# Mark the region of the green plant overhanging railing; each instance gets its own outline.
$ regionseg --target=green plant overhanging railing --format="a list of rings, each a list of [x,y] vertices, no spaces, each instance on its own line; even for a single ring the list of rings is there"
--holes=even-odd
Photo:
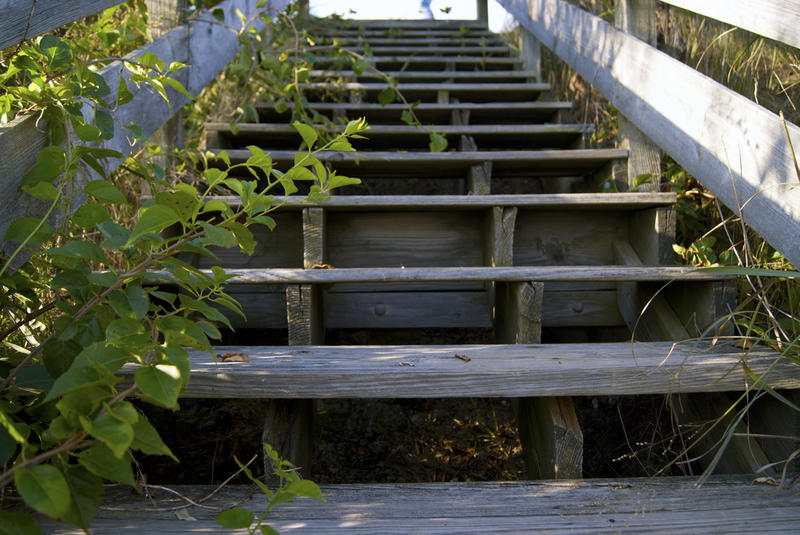
[[[800,265],[800,190],[793,147],[800,147],[800,128],[674,59],[564,0],[497,0],[515,18],[517,22],[595,87],[627,118],[737,214],[796,267]]]

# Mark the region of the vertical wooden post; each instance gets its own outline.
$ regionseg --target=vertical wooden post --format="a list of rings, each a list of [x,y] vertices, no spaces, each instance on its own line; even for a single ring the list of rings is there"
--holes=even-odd
[[[534,72],[537,74],[528,81],[541,81],[541,42],[529,31],[520,25],[518,28],[519,32],[519,43],[524,70]]]
[[[517,404],[518,428],[529,479],[578,478],[582,475],[583,439],[571,397],[551,397],[547,398],[520,398]],[[521,344],[541,344],[542,307],[545,284],[538,282],[495,283],[493,292],[495,336],[498,343]],[[491,210],[487,227],[485,261],[490,266],[513,266],[514,230],[517,212],[517,207],[496,207]]]
[[[488,28],[488,4],[487,0],[477,0],[477,20],[483,22]]]
[[[641,191],[659,190],[661,153],[659,148],[637,128],[624,117],[619,115],[619,141],[620,148],[628,149],[630,153],[628,164],[628,183],[631,189],[637,176],[642,175],[648,175],[652,177],[651,183],[642,185],[637,189]],[[615,0],[615,23],[618,28],[652,45],[656,45],[657,41],[656,14],[656,0]]]
[[[312,448],[314,405],[313,400],[270,400],[262,438],[279,452],[281,456],[301,468],[301,474],[308,476],[311,462]],[[288,285],[286,291],[288,338],[289,345],[320,345],[324,343],[324,315],[321,290],[317,285]],[[325,251],[325,211],[321,208],[307,208],[303,210],[304,269],[311,269],[314,265],[324,263]],[[274,482],[271,461],[265,458],[265,473],[267,481]]]

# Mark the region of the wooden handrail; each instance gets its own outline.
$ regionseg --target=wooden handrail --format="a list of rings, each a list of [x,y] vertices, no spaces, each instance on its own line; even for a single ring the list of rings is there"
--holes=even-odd
[[[795,47],[800,48],[800,4],[793,0],[727,0],[723,2],[718,0],[659,0],[665,3],[698,14],[744,29],[748,31]]]
[[[48,32],[59,27],[124,2],[124,0],[87,0],[75,1],[53,0],[0,0],[0,49],[12,46],[22,41]]]
[[[528,30],[597,89],[633,123],[736,213],[741,211],[744,220],[795,266],[800,266],[800,187],[789,139],[795,148],[800,148],[800,128],[790,123],[785,126],[780,117],[638,39],[630,36],[591,14],[562,0],[499,0],[500,4]]]

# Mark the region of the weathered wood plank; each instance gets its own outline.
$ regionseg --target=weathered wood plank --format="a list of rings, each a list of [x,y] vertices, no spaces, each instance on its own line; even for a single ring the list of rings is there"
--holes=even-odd
[[[723,280],[733,278],[684,266],[620,266],[614,265],[592,266],[546,266],[485,267],[411,267],[379,268],[375,267],[320,269],[283,269],[233,268],[228,271],[237,275],[230,280],[230,284],[325,284],[367,282],[409,282],[518,281],[534,280],[546,282],[553,281],[568,282],[615,281]],[[169,276],[166,272],[160,276]]]
[[[414,69],[420,69],[427,66],[429,70],[435,68],[445,68],[448,64],[452,64],[456,70],[467,70],[472,71],[477,67],[481,67],[487,70],[507,70],[521,65],[521,61],[513,57],[493,56],[485,58],[481,56],[428,56],[385,55],[368,59],[371,64],[383,70],[401,69],[405,64]],[[336,59],[317,58],[315,65],[320,66],[336,63]]]
[[[500,103],[495,102],[477,103],[450,103],[446,104],[430,103],[421,103],[415,107],[415,112],[423,123],[441,124],[449,122],[453,110],[468,110],[472,113],[470,124],[526,123],[552,121],[560,111],[570,109],[572,104],[568,102],[535,101]],[[371,123],[380,121],[402,124],[401,115],[406,105],[395,103],[382,106],[378,103],[315,103],[311,107],[317,112],[330,115],[339,114],[348,115],[352,118],[364,117]],[[272,104],[261,103],[256,106],[262,121],[266,122],[289,121],[291,113],[278,114]]]
[[[429,46],[434,47],[444,45],[452,45],[457,42],[458,45],[477,46],[482,44],[497,45],[503,45],[505,44],[500,37],[496,34],[489,36],[477,36],[471,33],[466,36],[462,36],[457,37],[451,32],[445,36],[438,36],[425,34],[409,35],[404,32],[401,37],[387,37],[385,33],[381,34],[364,35],[363,38],[347,37],[336,36],[335,39],[341,45],[347,46],[360,44],[365,41],[374,46],[399,46],[403,47],[411,44]]]
[[[453,55],[472,55],[481,56],[485,54],[488,58],[494,55],[510,54],[511,50],[508,46],[502,45],[472,46],[409,46],[407,43],[406,46],[371,46],[370,49],[374,55],[373,58],[380,60],[380,57],[384,55],[399,55],[404,54],[422,57],[429,55],[434,56],[438,55],[442,56]],[[364,47],[346,47],[353,49],[360,50]]]
[[[325,295],[326,315],[326,325],[330,328],[492,328],[491,307],[487,292],[482,290],[462,291],[407,291],[342,292],[330,291]]]
[[[62,0],[6,0],[0,2],[0,49],[12,46],[25,39],[29,39],[48,32],[69,23],[122,3],[125,0],[87,0],[66,2]]]
[[[446,124],[436,125],[430,125],[437,133],[445,135],[509,134],[522,135],[582,134],[593,131],[592,125],[574,123],[570,124],[561,123],[559,124],[504,125],[450,125]],[[236,126],[238,134],[281,134],[296,137],[297,131],[290,125],[277,123],[243,123]],[[400,125],[382,125],[371,125],[365,135],[370,138],[377,135],[416,135],[427,136],[429,132],[416,126]],[[205,125],[205,130],[226,133],[232,133],[230,123],[210,122]],[[345,128],[340,126],[332,130],[336,132],[342,132]]]
[[[800,5],[791,0],[729,0],[723,4],[713,0],[661,0],[661,1],[701,15],[706,16],[789,45],[800,48]]]
[[[249,362],[221,362],[211,358],[207,352],[191,351],[191,380],[183,396],[188,397],[233,398],[333,398],[508,397],[623,395],[697,392],[740,391],[753,384],[740,367],[745,358],[749,368],[773,388],[800,388],[800,368],[771,350],[754,349],[747,352],[718,345],[709,349],[709,344],[633,343],[598,344],[422,346],[215,346],[216,353],[245,353]],[[132,364],[120,372],[129,377],[136,371]],[[469,362],[456,358],[454,354],[467,355]]]
[[[387,29],[422,29],[426,30],[445,29],[458,32],[462,27],[471,30],[476,30],[485,29],[485,25],[473,19],[449,19],[427,20],[401,19],[366,19],[362,20],[343,21],[342,26],[344,29],[351,28],[360,31],[366,30]]]
[[[789,123],[785,128],[779,117],[643,42],[622,32],[587,12],[562,0],[500,0],[501,4],[562,59],[588,80],[640,129],[735,212],[742,206],[744,220],[795,265],[800,265],[800,249],[797,244],[800,233],[800,188],[795,187],[798,179],[787,137],[787,129],[794,147],[800,146],[800,128]]]
[[[532,95],[536,93],[549,90],[551,87],[549,83],[511,83],[497,84],[485,82],[469,83],[456,83],[452,82],[438,83],[407,83],[399,82],[395,88],[403,94],[426,91],[431,92],[441,91],[460,92],[493,92],[496,96],[500,97],[506,92],[516,91],[521,92],[527,92]],[[379,92],[387,88],[387,83],[357,82],[336,83],[332,82],[309,82],[302,84],[304,89],[313,89],[317,88],[328,89],[358,90],[362,91]]]
[[[387,535],[413,532],[440,535],[459,533],[544,533],[562,535],[573,533],[617,533],[623,525],[623,533],[661,535],[679,532],[694,535],[712,533],[792,533],[800,520],[800,508],[792,491],[779,491],[768,485],[756,485],[749,476],[727,477],[713,477],[701,487],[696,486],[696,478],[648,478],[571,481],[450,483],[327,485],[321,487],[326,502],[301,498],[275,508],[269,515],[269,524],[281,533],[322,534],[346,533]],[[154,489],[154,497],[131,493],[127,487],[107,487],[105,503],[90,529],[96,535],[228,533],[213,522],[219,511],[239,504],[259,515],[266,508],[266,499],[248,486],[227,486],[205,503],[209,508],[190,507],[187,512],[195,521],[177,520],[172,507],[185,505],[181,499],[172,494]],[[37,517],[44,534],[81,535],[82,530]],[[209,486],[174,486],[182,496],[204,497],[215,490]]]
[[[630,150],[630,156],[628,162],[628,189],[644,191],[657,190],[660,181],[661,161],[660,149],[654,144],[635,126],[623,116],[619,116],[618,147]],[[622,30],[654,46],[657,44],[656,12],[656,0],[615,0],[615,25]],[[651,175],[651,182],[634,187],[635,178],[641,175]]]

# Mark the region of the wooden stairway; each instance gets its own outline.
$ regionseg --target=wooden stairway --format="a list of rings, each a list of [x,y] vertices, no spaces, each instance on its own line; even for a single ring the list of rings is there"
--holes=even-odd
[[[229,290],[243,304],[248,320],[231,316],[237,329],[288,329],[288,346],[224,346],[216,352],[245,354],[247,362],[218,362],[199,352],[192,353],[192,379],[184,396],[206,398],[270,398],[273,408],[264,436],[300,467],[308,466],[308,422],[315,398],[517,397],[519,426],[531,479],[581,478],[583,443],[571,396],[740,391],[747,386],[736,366],[743,354],[733,347],[693,340],[726,311],[732,296],[729,280],[671,264],[676,198],[672,193],[596,193],[603,184],[620,177],[628,151],[584,148],[589,126],[568,122],[569,103],[548,101],[537,71],[526,71],[504,43],[475,21],[368,21],[329,30],[343,43],[357,48],[370,41],[375,66],[398,77],[398,88],[409,101],[420,100],[414,112],[449,140],[447,152],[429,153],[426,131],[401,124],[402,104],[377,105],[376,96],[385,86],[370,75],[344,71],[349,102],[311,102],[312,107],[335,122],[364,116],[372,126],[367,143],[354,143],[359,152],[322,154],[320,160],[342,174],[363,178],[363,185],[344,188],[325,204],[293,203],[275,213],[276,230],[257,233],[258,246],[252,258],[220,249],[223,267],[238,274]],[[272,525],[282,533],[631,532],[790,532],[800,519],[797,499],[743,477],[713,478],[700,490],[685,478],[619,480],[333,486],[323,488],[327,504],[302,499],[276,508]],[[214,530],[213,514],[195,507],[188,510],[195,523],[156,510],[170,505],[171,495],[158,494],[156,508],[129,493],[111,493],[93,528],[93,533],[184,533]],[[234,163],[247,158],[246,145],[259,144],[281,168],[290,165],[299,142],[286,114],[261,105],[259,124],[241,124],[235,135],[226,124],[208,124],[209,150],[226,150]],[[493,344],[325,346],[331,331],[409,328],[479,330],[490,333]],[[800,387],[800,368],[776,363],[774,353],[756,350],[748,355],[749,367],[776,388]],[[310,100],[328,87],[325,60],[305,88]],[[225,507],[248,497],[247,491],[231,487],[215,497],[212,505]],[[78,533],[49,522],[41,523],[53,533]],[[244,505],[258,512],[264,500],[256,495]],[[205,496],[209,489],[181,488],[184,495]],[[195,258],[197,267],[211,268],[206,258]],[[627,341],[635,325],[638,344]]]

